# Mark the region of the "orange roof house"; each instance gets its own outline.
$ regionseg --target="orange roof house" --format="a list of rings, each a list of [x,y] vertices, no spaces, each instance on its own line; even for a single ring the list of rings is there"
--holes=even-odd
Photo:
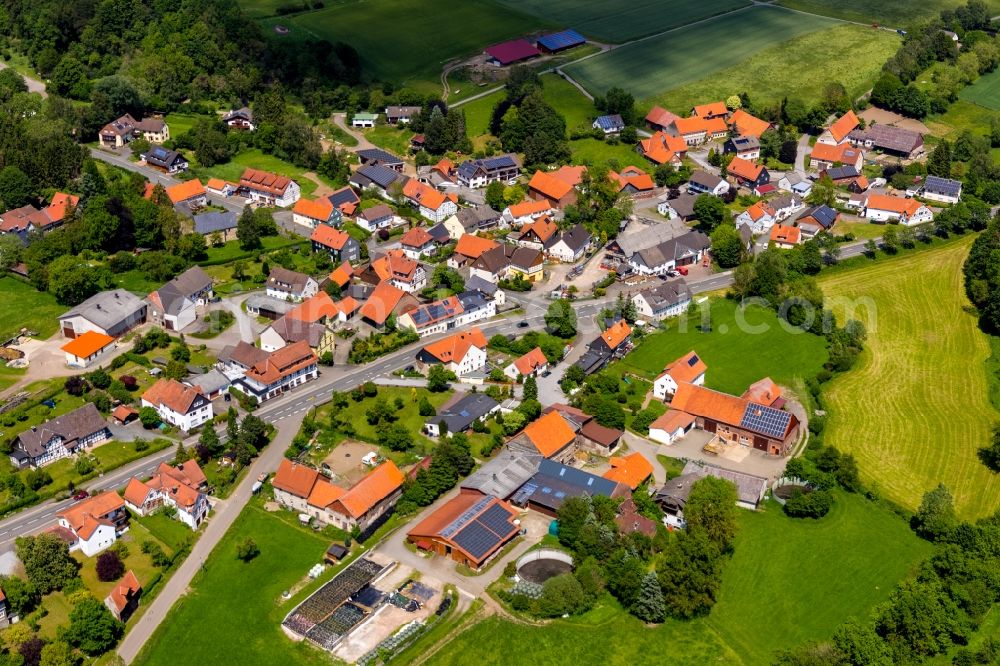
[[[677,384],[684,383],[691,383],[707,372],[707,366],[701,358],[693,350],[667,365],[664,370],[657,378],[657,380],[665,376],[670,376]]]
[[[282,198],[292,182],[291,178],[269,172],[250,168],[244,170],[241,176],[239,186],[243,188],[275,197]]]
[[[119,513],[125,508],[125,502],[116,492],[106,491],[71,506],[56,514],[62,526],[70,530],[79,540],[88,541],[101,526],[116,526],[119,521]]]
[[[377,505],[401,489],[404,481],[404,475],[394,462],[390,460],[378,466],[343,494],[339,499],[334,502],[333,510],[341,509],[354,519],[360,519]]]
[[[839,144],[835,145],[823,143],[817,143],[813,147],[810,157],[813,167],[819,167],[839,163],[854,166],[860,168],[863,162],[863,151],[849,143]]]
[[[529,196],[536,200],[546,200],[553,208],[561,208],[576,202],[576,193],[572,184],[545,171],[536,171],[529,182]]]
[[[317,243],[325,247],[337,250],[342,250],[351,238],[347,232],[335,228],[326,224],[320,224],[315,227],[310,239],[313,243]],[[304,200],[299,199],[295,206]]]
[[[394,286],[387,281],[383,281],[377,285],[360,309],[360,315],[378,326],[382,326],[390,314],[397,313],[402,310],[417,307],[418,303],[413,296]]]
[[[324,292],[320,292],[304,301],[288,312],[286,316],[290,318],[313,323],[331,320],[337,317],[339,313],[339,309],[330,296]]]
[[[317,359],[307,340],[300,340],[270,353],[263,359],[248,369],[245,374],[246,379],[255,382],[261,386],[267,387],[306,368],[317,363]]]
[[[444,364],[459,363],[464,359],[469,350],[473,347],[485,350],[488,342],[485,336],[477,326],[424,346],[418,355],[418,359],[424,359],[428,361],[436,361]]]
[[[718,422],[729,424],[739,424],[746,410],[747,402],[741,398],[702,387],[687,383],[681,383],[670,404],[671,410],[679,410],[695,416],[710,416]]]
[[[194,179],[166,188],[166,192],[171,202],[175,205],[185,202],[194,201],[206,198],[206,191],[199,179]]]
[[[770,128],[770,123],[755,117],[742,109],[737,109],[729,119],[729,124],[737,134],[745,136],[752,136],[759,139],[762,134]]]
[[[534,374],[538,369],[547,367],[548,361],[540,347],[536,347],[511,363],[517,374],[525,377]]]
[[[670,126],[679,116],[659,106],[654,106],[645,117],[646,122],[654,129],[664,130]]]
[[[836,143],[841,143],[848,137],[849,133],[859,126],[860,122],[853,110],[850,110],[829,126],[827,131]]]
[[[478,259],[483,253],[493,249],[499,247],[499,243],[490,239],[469,234],[463,234],[457,242],[454,250],[454,254],[472,260]]]
[[[87,363],[92,357],[97,355],[115,343],[115,338],[105,334],[94,331],[87,331],[61,347],[68,357],[75,357],[74,363]]]
[[[544,198],[536,200],[529,200],[509,206],[509,212],[512,218],[516,219],[524,217],[529,217],[536,218],[549,212],[553,208],[547,199]]]
[[[640,139],[638,146],[639,151],[644,157],[657,164],[680,164],[687,153],[688,143],[680,136],[675,136],[666,132],[660,131],[655,133],[649,139]]]
[[[801,237],[801,228],[779,224],[775,224],[771,229],[770,236],[770,241],[779,246],[790,246],[799,244]]]
[[[530,223],[523,225],[518,236],[519,242],[530,243],[535,243],[543,245],[547,244],[558,231],[558,227],[549,217],[544,216]]]
[[[80,198],[77,196],[61,192],[56,192],[53,196],[52,200],[48,206],[44,210],[49,219],[54,223],[62,222],[65,218],[67,213],[70,208],[77,208]]]
[[[735,157],[730,163],[726,170],[728,174],[742,181],[750,183],[755,183],[760,180],[764,171],[764,165],[749,161],[739,157]]]
[[[410,248],[414,250],[420,250],[435,243],[434,239],[423,227],[414,227],[406,232],[399,241],[404,248]]]
[[[761,200],[753,204],[745,211],[752,221],[756,222],[765,217],[770,217],[773,219],[777,213],[773,207],[765,201]]]
[[[438,211],[449,199],[444,194],[430,186],[415,179],[410,179],[405,184],[402,191],[402,195],[419,207],[423,207],[433,211]]]
[[[117,620],[125,622],[137,606],[141,588],[140,583],[132,570],[128,570],[125,574],[115,585],[111,590],[105,600],[105,604]]]
[[[890,212],[903,215],[912,216],[921,208],[922,204],[915,199],[911,199],[879,194],[872,194],[867,197],[865,207],[869,209],[873,209]]]
[[[783,405],[781,388],[768,376],[750,385],[747,390],[742,396],[745,399],[767,406],[775,406],[780,400]]]
[[[625,456],[620,456],[611,457],[609,461],[611,469],[604,474],[604,478],[626,485],[634,490],[653,475],[653,466],[641,453],[635,452]]]
[[[311,221],[322,223],[329,221],[333,214],[334,210],[334,206],[328,198],[324,198],[312,200],[304,198],[300,198],[295,204],[292,210],[294,216],[304,217]]]
[[[582,183],[584,174],[587,172],[587,167],[583,166],[563,165],[554,171],[550,172],[552,176],[567,183],[573,187],[577,187]]]
[[[539,454],[547,458],[553,458],[562,454],[576,441],[576,432],[557,410],[544,415],[524,428],[521,433]]]
[[[655,187],[655,183],[649,174],[635,166],[628,166],[619,173],[612,171],[609,172],[609,177],[618,184],[619,191],[628,190],[629,193],[635,193],[653,190]]]
[[[187,414],[196,400],[201,394],[198,390],[172,379],[159,379],[142,394],[142,400],[157,407],[164,406],[176,413]]]
[[[329,279],[342,288],[346,286],[351,280],[353,276],[353,269],[349,262],[345,261],[330,273]]]
[[[620,320],[601,333],[601,338],[610,350],[615,350],[627,340],[631,334],[632,330],[625,320]]]
[[[289,493],[298,497],[306,498],[310,495],[315,484],[320,475],[318,471],[305,465],[293,462],[286,458],[282,458],[277,471],[274,476],[271,483],[275,489]]]
[[[695,116],[707,119],[718,117],[724,117],[728,115],[729,111],[725,103],[721,101],[707,104],[697,105],[692,109],[692,116]]]
[[[673,123],[676,133],[680,136],[685,137],[707,133],[708,129],[705,118],[695,117],[689,117],[685,118],[677,118]]]

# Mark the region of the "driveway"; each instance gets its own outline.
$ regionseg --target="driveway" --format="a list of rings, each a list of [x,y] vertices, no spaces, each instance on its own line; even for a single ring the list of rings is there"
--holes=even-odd
[[[807,134],[803,134],[798,141],[796,158],[795,171],[802,175],[806,175],[807,172],[805,164],[805,160],[811,149],[809,142],[811,137]]]
[[[21,75],[27,86],[29,92],[38,93],[43,99],[47,97],[46,87],[44,83],[35,79]],[[1,61],[0,62],[0,69],[4,69],[9,68],[7,64]]]
[[[248,295],[244,293],[237,296],[233,296],[222,299],[221,304],[235,316],[235,325],[215,338],[213,347],[223,347],[229,344],[235,345],[240,340],[253,344],[256,338],[257,327],[262,329],[252,317],[242,310],[241,305]],[[230,341],[233,336],[231,332],[235,330],[239,335],[239,340]],[[220,339],[224,339],[224,344],[219,346]]]
[[[789,459],[771,457],[748,447],[735,446],[722,455],[705,452],[702,448],[713,438],[712,434],[698,430],[693,430],[671,446],[654,444],[660,454],[679,459],[700,461],[727,469],[763,477],[772,481],[780,478]]]

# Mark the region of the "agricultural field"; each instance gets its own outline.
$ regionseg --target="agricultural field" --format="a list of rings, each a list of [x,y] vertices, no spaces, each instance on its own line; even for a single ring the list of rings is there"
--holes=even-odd
[[[979,78],[975,83],[962,89],[959,94],[960,98],[995,111],[1000,109],[1000,71],[995,71]]]
[[[620,362],[623,366],[641,376],[654,379],[666,364],[694,349],[707,364],[706,385],[710,388],[733,394],[741,394],[752,383],[767,375],[783,386],[796,386],[803,379],[815,376],[827,359],[826,344],[824,338],[805,332],[793,332],[781,326],[775,312],[762,306],[750,306],[739,311],[737,302],[727,299],[710,300],[710,330],[701,328],[701,313],[677,320],[668,320],[668,330],[647,336],[640,345]],[[749,327],[764,329],[761,333],[741,332],[741,320]]]
[[[718,603],[707,618],[688,622],[669,621],[653,629],[645,626],[609,600],[580,617],[554,621],[542,627],[523,626],[493,616],[460,633],[427,663],[436,665],[497,664],[499,654],[531,654],[533,662],[542,665],[601,662],[616,665],[647,663],[649,654],[661,654],[663,664],[770,664],[775,650],[791,648],[805,641],[825,639],[850,615],[862,617],[883,600],[914,565],[929,554],[930,546],[916,538],[899,517],[857,496],[838,494],[836,506],[820,521],[798,521],[785,517],[776,504],[769,504],[762,513],[739,512],[740,527],[732,561],[727,562]]]
[[[933,135],[929,138],[939,137],[954,141],[964,130],[979,135],[988,135],[991,119],[995,116],[995,112],[977,103],[964,99],[960,94],[960,99],[951,104],[945,113],[925,118],[924,123]]]
[[[937,17],[941,10],[965,4],[965,0],[930,0],[916,3],[909,0],[881,0],[874,2],[863,0],[778,0],[778,4],[796,10],[865,23],[875,22],[894,28],[905,28],[916,21]],[[986,4],[991,8],[993,16],[1000,12],[1000,0],[986,0]]]
[[[7,340],[18,333],[24,327],[39,333],[39,339],[46,339],[58,330],[58,316],[71,308],[57,304],[54,296],[47,292],[39,292],[29,283],[8,276],[0,278],[0,300],[9,306],[0,308],[0,340]],[[18,307],[8,307],[14,302]]]
[[[715,73],[708,77],[656,95],[652,101],[679,113],[685,112],[698,103],[727,97],[745,91],[757,103],[779,103],[784,97],[800,99],[808,105],[820,101],[824,85],[834,81],[843,84],[851,98],[855,98],[868,91],[879,75],[882,65],[898,48],[900,40],[896,34],[855,25],[840,25],[802,35],[761,50],[736,65]],[[828,65],[833,61],[839,62],[835,69]],[[788,63],[796,63],[794,70],[789,70]]]
[[[504,98],[506,94],[504,90],[500,90],[483,97],[455,107],[465,113],[467,131],[470,137],[475,137],[488,134],[493,109],[497,103]]]
[[[150,639],[137,662],[149,666],[178,664],[240,663],[246,666],[277,664],[290,664],[316,666],[330,663],[329,656],[303,643],[293,643],[281,632],[280,623],[284,616],[307,592],[303,591],[288,601],[281,600],[282,591],[291,589],[306,578],[307,570],[320,560],[329,540],[323,536],[293,525],[263,510],[260,502],[254,501],[244,509],[235,523],[211,554],[186,595],[171,610],[170,621],[163,623]],[[236,557],[237,544],[249,537],[260,547],[260,554],[246,564]],[[211,631],[191,631],[191,627],[212,627]],[[312,591],[319,584],[313,583],[307,590]]]
[[[541,77],[543,98],[563,115],[566,121],[567,131],[582,124],[590,127],[598,112],[591,101],[582,94],[579,89],[561,77],[555,74],[548,74]]]
[[[586,36],[608,43],[621,43],[682,26],[743,7],[750,6],[746,0],[670,0],[666,2],[654,0],[640,0],[634,3],[623,0],[612,0],[606,3],[599,0],[498,0],[509,7],[561,26],[574,29]]]
[[[769,6],[757,6],[636,43],[565,67],[566,72],[593,94],[602,94],[612,86],[624,86],[638,99],[651,98],[664,92],[700,80],[721,70],[738,65],[754,54],[766,48],[804,34],[838,24],[834,19],[804,15]],[[786,79],[799,78],[798,70],[783,64]],[[727,48],[723,45],[738,45],[738,48]],[[715,49],[708,45],[721,45]]]
[[[971,237],[896,259],[884,260],[859,269],[819,278],[820,285],[828,299],[865,299],[869,307],[855,307],[854,317],[867,322],[869,342],[855,369],[830,381],[824,393],[829,415],[824,442],[856,456],[863,479],[889,499],[915,510],[924,493],[943,481],[953,492],[957,509],[963,518],[981,517],[1000,508],[1000,479],[978,461],[977,450],[988,442],[999,415],[989,401],[990,385],[985,365],[991,353],[990,342],[978,328],[975,316],[966,310],[968,302],[964,295],[962,265],[972,241]],[[845,306],[832,304],[840,321],[845,320]]]
[[[443,20],[440,5],[432,0],[376,0],[368,2],[331,3],[324,9],[290,17],[269,19],[263,23],[268,32],[278,24],[291,28],[288,36],[273,36],[277,39],[293,39],[306,37],[350,44],[359,52],[364,70],[375,78],[408,85],[423,84],[427,92],[440,91],[439,81],[443,64],[447,61],[480,53],[489,45],[536,31],[556,26],[488,0],[452,4],[448,6],[447,20]]]

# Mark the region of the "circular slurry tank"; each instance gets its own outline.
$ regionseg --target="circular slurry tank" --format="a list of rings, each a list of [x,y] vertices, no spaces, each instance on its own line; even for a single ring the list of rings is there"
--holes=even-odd
[[[564,552],[547,548],[533,551],[519,558],[516,564],[518,577],[531,583],[542,584],[549,579],[561,574],[571,572],[574,567],[572,557]]]

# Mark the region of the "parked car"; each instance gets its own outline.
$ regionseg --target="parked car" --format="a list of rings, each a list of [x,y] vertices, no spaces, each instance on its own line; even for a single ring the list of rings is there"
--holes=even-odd
[[[681,275],[686,276],[687,276],[689,272],[686,266],[679,266],[677,270]]]
[[[71,496],[74,501],[79,501],[85,499],[89,496],[89,491],[81,489],[77,491]]]
[[[517,325],[518,328],[525,328],[529,326],[529,323],[526,321],[520,321]]]

